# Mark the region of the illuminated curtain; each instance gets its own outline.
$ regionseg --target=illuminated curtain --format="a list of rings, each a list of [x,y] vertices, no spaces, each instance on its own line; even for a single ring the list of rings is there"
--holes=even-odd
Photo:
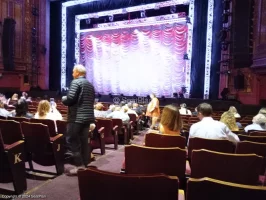
[[[111,93],[116,94],[146,96],[152,92],[159,96],[170,97],[174,92],[178,92],[185,83],[185,60],[183,59],[187,46],[187,25],[173,24],[155,25],[143,27],[131,28],[127,28],[94,32],[82,33],[80,41],[80,61],[87,69],[87,79],[95,86],[95,91],[103,94],[107,94]]]

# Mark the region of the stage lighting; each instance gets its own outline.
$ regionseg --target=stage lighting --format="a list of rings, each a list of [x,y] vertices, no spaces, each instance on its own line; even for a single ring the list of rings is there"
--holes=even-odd
[[[112,15],[110,16],[109,17],[109,21],[112,22],[114,21],[114,16]]]
[[[170,6],[170,13],[172,14],[176,13],[176,6]]]
[[[188,55],[186,52],[183,57],[184,60],[189,60]]]
[[[146,11],[144,10],[140,12],[140,17],[142,18],[146,18]]]
[[[88,24],[88,26],[91,22],[91,19],[89,18],[87,19],[86,20],[86,24]]]

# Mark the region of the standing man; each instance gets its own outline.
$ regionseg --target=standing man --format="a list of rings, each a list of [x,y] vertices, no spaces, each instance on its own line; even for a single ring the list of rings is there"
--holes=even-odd
[[[86,70],[84,66],[80,65],[75,65],[72,74],[74,79],[71,83],[69,91],[67,95],[62,97],[62,101],[64,105],[68,106],[68,113],[66,138],[67,152],[66,154],[71,158],[73,163],[76,167],[67,171],[67,175],[76,175],[79,168],[86,167],[89,163],[90,151],[89,153],[88,139],[90,124],[94,123],[94,104],[95,94],[93,85],[86,80]]]
[[[158,98],[156,98],[155,94],[151,93],[153,94],[150,94],[151,101],[150,102],[147,107],[146,116],[151,117],[152,122],[150,128],[150,129],[154,129],[159,117],[160,117],[160,113],[159,102]]]

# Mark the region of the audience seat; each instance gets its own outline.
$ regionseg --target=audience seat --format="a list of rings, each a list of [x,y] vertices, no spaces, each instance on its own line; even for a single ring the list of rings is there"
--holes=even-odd
[[[130,119],[130,121],[133,127],[133,132],[132,136],[134,134],[138,134],[139,130],[138,131],[138,126],[137,122],[138,124],[138,119],[136,115],[131,113],[128,113],[128,115]],[[132,137],[131,139],[133,139]]]
[[[118,135],[123,135],[124,144],[128,144],[129,142],[129,134],[130,130],[128,129],[127,125],[123,124],[122,120],[121,119],[117,119],[113,118],[112,120],[113,122],[113,126],[117,126],[118,128]]]
[[[208,177],[225,181],[227,181],[241,184],[256,185],[258,184],[259,176],[262,167],[263,161],[263,157],[259,156],[255,154],[230,154],[211,151],[205,150],[193,150],[191,162],[191,178],[199,178]]]
[[[191,138],[189,139],[188,152],[188,157],[189,161],[191,159],[191,155],[193,150],[204,149],[220,152],[227,153],[234,153],[235,151],[235,144],[227,140],[220,139],[220,140],[211,139],[197,138]]]
[[[27,185],[26,180],[25,163],[24,142],[23,140],[18,140],[13,143],[9,144],[6,144],[2,137],[1,130],[0,133],[0,182],[2,183],[13,182],[14,188],[16,194],[20,194],[27,190]]]
[[[155,200],[184,200],[184,194],[183,190],[179,190],[178,181],[178,177],[172,177],[161,174],[145,175],[134,175],[118,174],[109,172],[101,171],[96,168],[90,167],[91,168],[80,170],[78,172],[78,179],[80,195],[80,200],[96,199],[100,199],[102,200],[106,199],[121,200]]]
[[[253,136],[265,136],[266,138],[266,131],[252,131],[248,133],[250,134],[248,135]]]
[[[182,136],[174,135],[159,134],[153,133],[149,133],[145,135],[145,146],[150,147],[166,148],[169,147],[178,147],[182,149],[185,149],[186,143],[186,138]]]
[[[238,184],[209,178],[205,178],[199,179],[190,178],[188,181],[187,186],[187,196],[186,200],[265,200],[266,194],[266,187],[246,185]]]
[[[6,119],[11,120],[13,120],[19,122],[25,122],[23,121],[28,122],[31,120],[29,118],[21,117],[9,117]]]
[[[242,141],[249,141],[261,143],[266,143],[266,136],[249,136],[240,134],[239,136],[238,134],[238,136],[241,142]]]
[[[157,148],[149,147],[135,145],[125,146],[125,174],[145,174],[162,173],[173,176],[177,176],[182,183],[185,177],[186,165],[186,153],[185,149],[181,149],[177,147],[169,148]]]
[[[4,144],[12,144],[18,141],[23,140],[23,136],[21,126],[19,122],[11,120],[0,120],[0,128],[4,142],[6,143]]]
[[[104,129],[106,128],[102,127],[98,127],[97,124],[97,119],[96,121],[96,127],[93,131],[92,137],[91,137],[90,141],[90,145],[92,150],[95,149],[100,148],[101,152],[101,155],[104,155],[105,153],[105,142],[104,137],[105,137],[104,133]]]
[[[67,130],[67,121],[61,120],[56,120],[57,132],[57,133],[65,135]]]
[[[36,119],[32,118],[30,121],[30,122],[35,123],[41,123],[48,126],[49,132],[50,137],[53,137],[57,135],[56,130],[56,125],[54,120],[46,119]]]
[[[49,134],[48,126],[38,123],[34,123],[22,122],[21,125],[23,133],[25,138],[26,144],[26,150],[28,154],[28,159],[30,166],[30,170],[34,170],[33,168],[32,161],[44,166],[50,166],[55,165],[57,173],[58,174],[62,174],[64,170],[64,164],[63,166],[64,157],[64,147],[63,143],[64,143],[63,139],[62,134],[59,134],[55,136],[51,137]]]

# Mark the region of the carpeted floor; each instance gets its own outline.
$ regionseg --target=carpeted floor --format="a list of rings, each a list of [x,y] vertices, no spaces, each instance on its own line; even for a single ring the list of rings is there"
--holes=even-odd
[[[35,199],[40,199],[59,200],[63,199],[74,200],[80,199],[79,198],[78,177],[71,177],[64,175],[64,174],[54,178],[53,176],[49,175],[38,174],[28,174],[27,180],[27,184],[28,190],[23,195],[32,195],[28,198]],[[120,173],[121,166],[124,159],[124,146],[120,144],[118,150],[113,150],[111,144],[110,148],[106,149],[106,154],[104,155],[95,154],[97,159],[89,165],[95,166],[99,169],[116,173]],[[0,183],[0,199],[5,199],[1,198],[1,194],[8,194],[7,191],[2,191],[1,189],[13,190],[13,183],[4,184]],[[142,144],[144,139],[145,131],[141,131],[139,136],[134,136],[133,144]],[[55,166],[49,167],[45,167],[34,164],[34,169],[46,170],[51,172],[55,172]],[[95,149],[94,153],[99,153],[99,151]],[[67,164],[65,167],[69,167]]]

